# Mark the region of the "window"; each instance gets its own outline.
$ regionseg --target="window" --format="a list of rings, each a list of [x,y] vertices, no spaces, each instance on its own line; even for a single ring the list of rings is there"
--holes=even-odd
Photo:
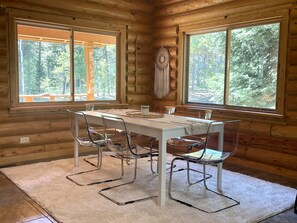
[[[186,65],[186,77],[185,100],[189,103],[197,103],[207,105],[213,105],[254,110],[253,109],[271,111],[277,110],[278,85],[279,77],[278,72],[280,41],[280,22],[269,23],[229,29],[207,33],[193,34],[186,34],[186,51],[188,59]]]
[[[113,33],[68,27],[46,25],[41,23],[36,23],[20,21],[16,22],[17,38],[17,85],[16,89],[18,93],[18,103],[23,104],[66,103],[64,102],[107,101],[114,101],[118,99],[118,78],[119,68],[118,64],[119,50],[118,41],[119,35]]]

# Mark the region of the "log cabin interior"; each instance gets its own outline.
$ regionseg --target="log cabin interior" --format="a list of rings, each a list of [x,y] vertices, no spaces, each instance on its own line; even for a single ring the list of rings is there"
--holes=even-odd
[[[51,159],[73,156],[73,141],[69,129],[67,109],[84,110],[87,102],[107,101],[108,103],[98,104],[98,108],[138,108],[142,105],[149,105],[154,111],[163,111],[166,106],[175,106],[178,114],[196,117],[197,113],[194,108],[211,109],[213,119],[241,119],[237,153],[227,162],[233,165],[237,165],[237,169],[248,168],[284,179],[293,187],[297,186],[297,6],[296,0],[156,0],[137,0],[133,1],[121,0],[71,0],[71,4],[66,0],[0,0],[0,166],[5,167]],[[230,48],[232,32],[254,26],[272,25],[277,25],[277,60],[275,61],[277,73],[272,81],[274,85],[273,99],[262,98],[250,93],[251,101],[267,100],[273,104],[255,103],[251,105],[240,104],[240,94],[238,100],[232,101],[229,90],[233,82],[228,82],[232,73],[229,57],[233,52]],[[219,101],[204,102],[202,97],[197,99],[189,87],[190,53],[190,40],[194,41],[194,36],[224,33],[226,41],[223,59],[227,65],[222,68],[227,84],[218,90],[222,95]],[[38,69],[21,61],[25,57],[26,50],[19,49],[33,42],[37,44],[46,43],[56,47],[57,52],[62,44],[68,51],[69,62],[67,68],[58,65],[51,71],[59,76],[59,69],[67,69],[70,74],[65,81],[62,74],[60,81],[64,84],[55,93],[41,92],[40,88],[48,86],[44,81],[37,91],[32,90],[24,91],[24,87],[38,78],[23,74],[30,70],[38,74]],[[97,80],[93,72],[99,66],[93,58],[103,53],[98,49],[102,46],[107,46],[112,58],[117,61],[115,66],[113,83],[104,83],[113,92],[106,95],[96,95],[97,89],[102,89],[101,85],[94,84]],[[154,91],[155,69],[155,61],[158,50],[163,47],[169,51],[169,90],[164,97],[157,97]],[[83,53],[81,59],[84,63],[85,78],[84,93],[73,88],[84,85],[75,81],[78,56],[80,49]],[[35,51],[37,60],[41,63],[46,63],[40,59],[42,52]],[[55,53],[44,49],[44,53]]]

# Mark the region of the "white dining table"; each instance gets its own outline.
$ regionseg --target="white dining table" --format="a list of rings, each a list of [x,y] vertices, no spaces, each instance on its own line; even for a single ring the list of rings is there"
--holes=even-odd
[[[129,109],[105,109],[107,110],[84,111],[84,113],[87,117],[89,123],[93,123],[102,124],[102,115],[107,115],[118,116],[124,119],[128,131],[157,138],[159,142],[159,159],[158,166],[159,170],[158,175],[158,199],[157,204],[162,207],[164,207],[166,203],[166,166],[167,144],[167,140],[170,138],[179,137],[189,135],[186,129],[187,123],[193,122],[198,123],[207,123],[212,122],[210,132],[218,132],[219,138],[218,145],[218,149],[222,151],[223,147],[223,141],[224,127],[223,122],[188,117],[164,114],[164,117],[158,118],[152,118],[130,117],[126,113],[133,111]],[[222,177],[222,164],[217,165],[217,189],[221,191]],[[79,145],[75,140],[74,153],[74,165],[79,167],[78,157],[79,159]],[[79,130],[78,120],[83,117],[80,115],[76,115],[76,133],[78,136]],[[207,133],[205,131],[201,130],[201,134]],[[110,121],[110,127],[114,127]]]

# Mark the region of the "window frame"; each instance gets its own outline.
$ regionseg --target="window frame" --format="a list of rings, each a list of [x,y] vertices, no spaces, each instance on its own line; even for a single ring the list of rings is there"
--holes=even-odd
[[[179,55],[179,61],[181,61],[178,71],[180,75],[178,75],[178,80],[180,84],[178,89],[177,102],[178,104],[188,106],[197,106],[230,113],[239,113],[264,116],[271,116],[280,118],[284,117],[285,87],[286,61],[287,53],[288,23],[289,11],[287,10],[281,10],[276,13],[274,12],[268,12],[252,16],[249,20],[247,16],[242,17],[240,16],[236,19],[230,19],[220,20],[220,22],[212,22],[202,21],[198,24],[185,24],[180,26],[179,39],[179,48],[181,53]],[[224,85],[224,104],[222,105],[187,102],[187,81],[189,57],[188,53],[189,45],[189,40],[188,42],[189,35],[197,34],[201,34],[222,31],[226,31],[228,36],[230,34],[230,30],[252,26],[272,23],[276,22],[280,23],[279,40],[278,71],[277,77],[276,96],[276,108],[275,110],[244,107],[225,104],[226,100],[226,88]],[[231,38],[226,38],[226,50],[225,85],[227,84],[226,79],[229,73],[230,65],[229,57],[230,53],[230,42]]]
[[[9,36],[12,37],[8,39],[9,43],[9,54],[10,62],[9,66],[10,80],[10,98],[9,109],[11,113],[23,111],[37,111],[42,110],[49,111],[53,111],[71,107],[85,107],[86,103],[108,102],[114,105],[126,103],[124,80],[125,75],[125,62],[126,28],[125,26],[119,26],[111,27],[106,24],[95,21],[87,21],[63,16],[49,15],[45,15],[35,12],[30,12],[30,15],[22,10],[9,9]],[[25,25],[33,25],[33,26],[49,28],[64,30],[68,30],[70,33],[70,72],[71,83],[70,87],[71,99],[70,101],[36,102],[19,102],[19,92],[18,57],[18,45],[17,26],[18,24]],[[96,34],[111,35],[116,37],[117,54],[116,59],[116,100],[107,100],[101,101],[97,100],[91,101],[74,101],[74,52],[73,33],[76,32],[87,32]]]

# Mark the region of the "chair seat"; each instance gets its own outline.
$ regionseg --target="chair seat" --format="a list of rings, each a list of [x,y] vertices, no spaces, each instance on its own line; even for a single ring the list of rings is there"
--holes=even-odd
[[[198,140],[196,140],[185,138],[172,138],[168,140],[167,139],[167,144],[171,146],[177,147],[181,147],[186,148],[189,150],[195,147],[199,147],[199,146],[203,145],[203,142]]]
[[[226,152],[218,151],[210,149],[206,148],[208,149],[205,149],[205,153],[203,155],[204,150],[201,150],[194,152],[181,155],[182,157],[186,157],[189,158],[194,161],[198,159],[199,159],[199,162],[214,163],[219,163],[223,161],[232,154],[228,152]],[[198,158],[202,157],[201,158],[201,159]]]
[[[116,149],[115,156],[118,157],[125,159],[131,159],[140,158],[149,157],[150,155],[150,148],[148,147],[144,147],[137,145],[131,145],[131,151],[129,148],[121,149]],[[158,151],[153,149],[151,154],[158,153]],[[121,145],[119,144],[118,143],[117,147],[120,148]],[[115,146],[109,148],[113,148],[112,151],[117,148],[114,148],[113,147]]]
[[[88,147],[93,147],[104,146],[106,145],[106,141],[102,139],[96,140],[94,140],[94,144],[91,140],[88,139],[90,138],[81,138],[79,139],[79,143],[81,146]]]

